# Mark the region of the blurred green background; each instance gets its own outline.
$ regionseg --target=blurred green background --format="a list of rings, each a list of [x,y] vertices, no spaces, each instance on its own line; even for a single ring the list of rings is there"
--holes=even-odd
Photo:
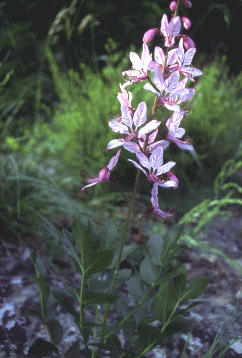
[[[96,176],[118,150],[106,150],[107,143],[115,137],[108,125],[109,120],[120,114],[120,105],[117,96],[119,83],[123,83],[121,72],[131,68],[128,54],[131,50],[140,53],[143,35],[149,28],[160,27],[160,21],[164,12],[170,14],[169,1],[134,1],[131,8],[129,1],[74,1],[52,0],[44,1],[16,0],[14,12],[10,2],[0,2],[1,27],[0,32],[0,82],[0,147],[1,195],[0,216],[1,238],[13,234],[19,236],[35,233],[47,237],[55,234],[55,222],[61,218],[69,218],[92,215],[91,211],[99,199],[110,198],[120,200],[120,196],[115,195],[117,188],[113,185],[97,185],[81,193],[84,183],[83,174]],[[190,17],[193,25],[188,33],[198,47],[192,64],[203,71],[203,75],[188,85],[195,88],[195,97],[185,106],[192,112],[182,123],[187,135],[192,138],[201,165],[199,166],[190,154],[172,145],[166,150],[164,161],[173,160],[177,162],[173,171],[179,179],[178,190],[168,189],[160,191],[163,209],[172,207],[179,216],[185,214],[194,206],[213,195],[213,183],[225,162],[237,155],[241,139],[242,117],[242,82],[241,61],[237,42],[230,40],[238,37],[239,23],[242,13],[241,0],[235,3],[220,0],[196,2],[191,9],[181,7],[181,15]],[[131,191],[136,172],[131,163],[126,160],[133,155],[123,150],[119,162],[113,173],[117,178],[119,185],[126,191]],[[142,101],[146,101],[150,113],[154,98],[152,93],[143,90],[143,83],[127,87],[133,94],[133,108]],[[151,187],[149,183],[141,192],[146,198],[150,196]],[[160,120],[163,114],[160,110],[155,118]],[[164,112],[164,118],[168,118],[168,111]],[[151,48],[161,43],[153,42]]]

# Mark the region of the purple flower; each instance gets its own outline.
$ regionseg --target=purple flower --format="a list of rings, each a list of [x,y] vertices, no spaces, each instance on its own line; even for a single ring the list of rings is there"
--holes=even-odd
[[[107,167],[103,168],[99,173],[98,177],[94,178],[87,178],[86,181],[92,184],[86,185],[86,186],[82,188],[82,191],[88,187],[92,186],[100,182],[109,182],[110,180],[110,174],[112,170],[117,164],[121,151],[120,149],[115,156],[111,158],[111,159]]]
[[[141,58],[134,52],[130,52],[130,59],[132,63],[133,70],[128,71],[124,71],[121,76],[128,76],[131,80],[127,82],[123,85],[125,87],[130,84],[132,84],[136,82],[140,82],[148,78],[148,69],[149,65],[152,60],[152,54],[149,53],[149,49],[147,45],[144,43],[143,45],[143,49],[142,53]]]
[[[134,161],[128,158],[128,161],[132,162],[134,166],[140,169],[147,176],[148,180],[154,182],[158,183],[161,187],[178,187],[178,180],[175,175],[168,171],[177,163],[171,161],[163,165],[163,150],[162,146],[158,146],[152,153],[148,160],[147,156],[140,152],[136,153],[136,156],[142,166],[148,169],[148,173],[138,164]],[[159,176],[163,176],[160,180]]]
[[[190,80],[194,82],[194,81],[193,77],[202,75],[202,71],[193,67],[188,67],[191,63],[196,50],[195,48],[191,48],[187,50],[185,54],[184,55],[183,41],[182,37],[179,43],[179,46],[175,55],[177,59],[177,64],[173,65],[171,68],[174,70],[176,70]]]
[[[160,103],[170,110],[177,111],[175,112],[180,112],[181,110],[178,104],[186,101],[193,96],[195,89],[188,89],[184,87],[188,79],[185,79],[179,82],[179,72],[177,71],[173,72],[165,81],[161,69],[157,67],[154,72],[154,82],[157,89],[154,88],[150,83],[146,83],[143,87],[144,89],[149,90],[157,94],[159,98]],[[163,95],[163,91],[166,93]]]
[[[179,128],[180,123],[183,117],[183,113],[175,112],[174,113],[171,118],[169,118],[166,124],[167,130],[168,128],[167,140],[172,141],[177,144],[180,148],[185,150],[194,151],[194,149],[192,145],[187,141],[182,141],[178,138],[181,138],[185,133],[185,129],[181,128]]]
[[[147,134],[152,132],[156,130],[160,124],[160,122],[156,120],[152,120],[144,126],[138,131],[138,128],[144,124],[148,120],[146,115],[147,111],[147,106],[145,102],[139,104],[137,109],[134,113],[133,118],[128,109],[128,107],[124,105],[121,106],[122,114],[122,123],[119,121],[110,121],[109,124],[113,131],[123,134],[125,138],[111,140],[108,144],[107,149],[111,149],[116,147],[123,146],[127,151],[133,152],[140,151],[138,144],[133,142],[134,140],[143,139]]]
[[[151,192],[152,196],[151,198],[152,208],[152,212],[155,214],[164,218],[173,217],[171,216],[175,215],[168,212],[164,212],[160,210],[158,202],[158,183],[154,183],[154,184],[153,188]]]
[[[181,22],[179,16],[174,17],[170,22],[171,23],[168,23],[168,19],[166,14],[164,14],[161,21],[161,27],[160,29],[165,38],[165,46],[168,47],[172,47],[175,42],[175,37],[180,34],[181,24]]]

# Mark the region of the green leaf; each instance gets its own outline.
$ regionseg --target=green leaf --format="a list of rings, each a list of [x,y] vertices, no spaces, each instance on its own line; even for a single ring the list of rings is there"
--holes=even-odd
[[[46,322],[46,326],[48,326],[50,334],[50,336],[55,345],[57,346],[61,343],[63,336],[63,329],[61,325],[58,320],[54,319],[53,319],[48,322]]]
[[[166,281],[168,281],[167,280],[182,274],[186,274],[187,276],[187,272],[186,269],[184,265],[182,265],[175,269],[171,269],[167,272],[157,281],[157,285],[159,285]]]
[[[48,285],[45,281],[45,279],[38,277],[32,277],[28,279],[35,282],[38,284],[40,291],[40,295],[41,293],[42,297],[48,297],[50,294],[50,288],[49,283]]]
[[[187,273],[179,275],[175,277],[174,277],[173,281],[173,285],[176,291],[179,298],[181,298],[182,295],[186,288],[187,282]]]
[[[154,309],[157,316],[163,325],[165,326],[169,319],[172,315],[177,304],[177,299],[178,299],[176,291],[174,287],[168,279],[167,281],[163,283],[160,287],[156,296],[155,299]]]
[[[139,274],[134,274],[134,275],[130,277],[129,281],[127,283],[127,287],[128,291],[132,296],[136,302],[138,302],[142,299],[144,295],[144,291],[141,288],[141,279]]]
[[[206,289],[210,282],[210,278],[204,277],[199,277],[192,279],[192,280],[188,285],[186,290],[180,302],[181,303],[185,302],[189,299],[196,299],[202,295],[202,294]]]
[[[137,250],[138,246],[136,245],[128,245],[124,247],[121,258],[121,262],[125,260],[127,256],[128,256],[136,250]],[[115,267],[118,259],[119,253],[119,249],[114,253],[114,257],[112,261],[112,262],[108,268],[111,269]]]
[[[106,293],[94,291],[86,291],[88,292],[84,292],[82,299],[83,299],[83,304],[92,303],[98,304],[101,303],[109,303],[111,304],[115,302],[119,297],[119,295],[117,294]]]
[[[117,228],[113,223],[111,220],[107,220],[103,225],[100,232],[100,245],[101,249],[115,249],[117,244],[117,239],[119,235]]]
[[[82,264],[85,271],[92,261],[91,258],[91,254],[95,247],[95,240],[93,239],[90,222],[88,220],[88,227],[87,227],[76,220],[72,224],[71,228],[75,238],[77,247],[81,255],[82,260]]]
[[[27,311],[23,312],[22,312],[18,315],[21,317],[30,317],[28,316],[32,317],[30,316],[35,317],[41,319],[43,321],[44,321],[43,317],[36,311],[32,309],[28,309]]]
[[[53,319],[56,314],[57,305],[58,305],[51,292],[48,298],[47,309],[47,310],[45,318],[45,322],[46,320],[47,322]]]
[[[77,298],[79,297],[79,293],[80,289],[74,285],[72,281],[66,273],[60,268],[55,264],[51,263],[50,264],[51,266],[67,280],[70,284],[70,285],[73,289],[75,296],[72,297]]]
[[[162,337],[167,337],[174,336],[174,335],[179,333],[180,332],[185,328],[186,328],[190,320],[186,319],[183,317],[178,317],[177,319],[169,323],[165,329],[162,333]]]
[[[80,352],[79,339],[65,352],[64,357],[65,358],[80,358]]]
[[[176,245],[183,231],[184,227],[185,224],[177,224],[173,226],[165,233],[165,234],[163,238],[164,242],[163,245],[163,249],[161,253],[160,259],[163,265],[171,261],[180,250],[180,248],[177,248]]]
[[[91,260],[87,265],[85,269],[86,273],[93,274],[93,273],[97,273],[104,270],[109,267],[113,259],[114,254],[114,250],[112,249],[108,249],[110,250],[101,250],[93,252],[92,252],[91,256]]]
[[[158,272],[157,266],[153,263],[149,255],[148,254],[142,262],[141,261],[140,270],[140,275],[144,282],[145,282],[148,284],[152,284],[154,281]]]
[[[128,319],[128,320],[123,323],[122,328],[123,333],[125,337],[128,341],[131,341],[133,338],[135,334],[136,326],[136,324],[134,316],[133,316]]]
[[[53,289],[51,290],[54,297],[61,306],[69,313],[75,318],[78,320],[79,319],[79,315],[78,314],[75,310],[72,303],[70,301],[62,292],[56,289]]]
[[[106,340],[106,346],[109,347],[110,347],[110,351],[114,354],[115,357],[119,358],[122,352],[121,345],[120,341],[119,340],[115,334],[111,334]]]
[[[70,261],[71,265],[75,271],[81,274],[82,276],[83,274],[83,273],[79,264],[77,260],[70,255],[68,253],[68,257]]]
[[[161,335],[160,328],[155,327],[150,325],[143,322],[140,322],[137,327],[137,331],[140,337],[146,344],[146,346],[153,346],[153,344],[154,344],[161,341]]]
[[[119,297],[118,301],[116,301],[115,305],[117,314],[122,318],[124,318],[129,314],[130,310],[128,307],[127,303],[124,297],[122,296],[120,297]]]
[[[188,308],[178,310],[173,314],[171,320],[169,321],[173,321],[174,320],[185,313],[186,312],[191,309],[198,305],[204,303],[201,301],[196,301],[192,303],[187,307]]]
[[[50,356],[51,353],[55,351],[56,352],[59,350],[51,343],[42,339],[43,338],[37,338],[34,343],[30,348],[28,352],[28,357],[30,358],[34,358],[38,357],[39,358],[46,357]]]
[[[73,248],[75,248],[76,242],[73,234],[68,231],[69,230],[63,229],[63,234],[66,239],[70,242]]]
[[[31,250],[30,257],[30,258],[34,264],[36,272],[37,277],[45,277],[47,273],[47,272],[42,262],[37,257],[37,253],[33,250]]]
[[[162,258],[163,244],[163,240],[161,236],[157,234],[153,234],[149,239],[149,243],[148,241],[149,247],[149,253],[154,264],[159,265],[163,264],[162,263],[161,256]]]

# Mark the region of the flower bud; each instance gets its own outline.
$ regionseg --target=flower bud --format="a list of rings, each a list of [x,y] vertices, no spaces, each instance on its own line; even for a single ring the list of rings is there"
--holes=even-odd
[[[191,38],[186,35],[182,34],[181,36],[183,39],[184,45],[187,50],[190,48],[195,48],[195,44],[194,43],[191,39]]]
[[[183,3],[186,7],[191,8],[192,6],[192,5],[191,1],[187,0],[184,0]]]
[[[99,172],[98,177],[99,181],[105,181],[108,177],[109,169],[106,167],[104,168]]]
[[[191,26],[191,21],[186,17],[182,17],[183,26],[188,30]]]
[[[175,11],[175,9],[177,5],[176,1],[172,1],[170,4],[170,6],[169,6],[171,11]]]
[[[143,38],[143,42],[146,43],[150,42],[153,39],[155,35],[159,33],[159,29],[158,28],[154,28],[149,30],[144,34]]]

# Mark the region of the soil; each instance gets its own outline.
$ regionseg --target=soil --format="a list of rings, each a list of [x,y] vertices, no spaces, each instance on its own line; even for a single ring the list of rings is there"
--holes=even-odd
[[[224,356],[225,358],[242,357],[242,315],[238,316],[229,327],[228,320],[240,313],[242,308],[242,213],[236,211],[233,216],[222,220],[218,217],[210,224],[205,227],[196,238],[197,242],[207,242],[219,248],[240,267],[240,271],[231,265],[220,255],[215,252],[206,252],[200,247],[193,247],[189,245],[176,259],[185,265],[188,271],[189,280],[195,277],[210,277],[211,282],[204,294],[200,297],[205,303],[192,309],[186,316],[191,318],[194,325],[190,339],[186,349],[186,357],[195,358],[205,357],[211,346],[219,329],[228,315],[227,322],[223,327],[223,331],[228,328],[228,337],[223,336],[220,342],[220,346],[232,341],[232,337],[238,336],[238,342],[233,344]],[[30,258],[30,249],[35,248],[41,255],[43,242],[36,240],[29,241],[27,246],[17,245],[11,238],[0,246],[1,272],[0,281],[1,292],[0,303],[0,358],[19,357],[17,358],[29,357],[28,352],[30,347],[35,343],[41,348],[41,340],[51,341],[42,322],[37,317],[19,318],[19,313],[31,308],[41,312],[38,285],[28,279],[36,276],[34,266]],[[74,342],[79,339],[81,348],[80,357],[86,357],[81,338],[72,318],[58,305],[56,318],[64,328],[64,336],[59,348],[61,357]],[[180,358],[184,345],[192,326],[175,336],[175,340],[167,345],[167,356],[164,347],[159,346],[143,356],[150,358]],[[65,282],[49,266],[48,271],[48,282],[53,287],[63,291]],[[80,277],[72,268],[68,262],[62,261],[63,268],[70,276],[77,286],[80,281]],[[146,236],[142,234],[144,229],[140,228],[133,232],[133,240],[140,244],[143,235],[143,243],[145,242]],[[127,296],[130,308],[135,304],[124,283],[118,290]],[[116,313],[111,311],[109,322],[111,324],[117,322]],[[85,310],[85,318],[89,321],[93,321],[93,313]],[[118,337],[122,345],[126,344],[125,338],[121,330]],[[110,352],[102,352],[101,357],[111,357]],[[69,299],[74,306],[78,310],[77,304],[73,299]],[[53,358],[58,356],[54,353],[45,356]],[[41,259],[47,264],[44,255]],[[218,352],[211,356],[218,357]],[[158,321],[153,323],[158,326]]]

